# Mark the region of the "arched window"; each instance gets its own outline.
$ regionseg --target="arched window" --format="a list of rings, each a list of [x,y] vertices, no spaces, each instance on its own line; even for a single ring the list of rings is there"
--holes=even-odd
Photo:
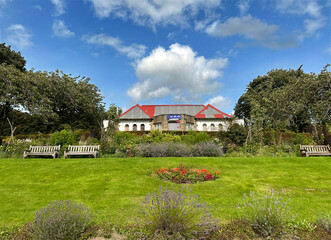
[[[207,124],[203,124],[203,131],[207,131]]]
[[[145,131],[145,125],[143,124],[141,124],[140,129],[141,131]]]
[[[137,131],[137,125],[135,124],[133,124],[133,131]]]
[[[129,131],[129,124],[126,124],[125,127],[125,131]]]
[[[215,126],[216,125],[212,124],[211,124],[210,128],[211,126],[211,131],[215,131]]]
[[[221,124],[218,125],[218,130],[221,131],[223,130],[223,125]]]

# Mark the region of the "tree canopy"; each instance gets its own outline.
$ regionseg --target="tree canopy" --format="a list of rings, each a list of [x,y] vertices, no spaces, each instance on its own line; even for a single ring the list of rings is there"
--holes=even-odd
[[[239,99],[235,107],[235,117],[244,118],[252,122],[261,116],[263,119],[263,124],[265,128],[280,129],[287,129],[299,131],[309,124],[320,124],[331,123],[331,74],[327,69],[327,64],[319,74],[309,73],[304,73],[301,67],[296,70],[291,69],[287,70],[280,69],[272,70],[263,76],[259,76],[249,83],[245,93]]]
[[[0,46],[0,64],[12,65],[19,70],[23,72],[23,71],[27,70],[25,68],[26,60],[21,56],[20,52],[16,52],[10,48],[12,47],[10,46],[6,46],[5,43],[1,43]]]
[[[25,62],[24,58],[20,58],[20,54],[10,51],[10,48],[2,44],[0,48],[2,52],[6,56],[1,58],[2,62],[0,65],[0,135],[8,134],[8,124],[12,126],[19,124],[28,124],[17,121],[25,119],[29,122],[29,117],[32,122],[40,121],[46,126],[39,126],[43,131],[48,132],[55,130],[62,124],[68,124],[75,129],[80,129],[99,130],[105,113],[103,98],[97,86],[91,83],[89,78],[80,76],[74,77],[61,71],[49,72],[44,72],[31,70],[27,71],[24,69]],[[15,59],[22,64],[11,64],[10,59]]]

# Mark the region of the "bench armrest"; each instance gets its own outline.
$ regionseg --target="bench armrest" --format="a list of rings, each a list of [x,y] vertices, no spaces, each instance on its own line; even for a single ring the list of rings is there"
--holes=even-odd
[[[31,152],[31,150],[29,149],[24,149],[24,152]]]

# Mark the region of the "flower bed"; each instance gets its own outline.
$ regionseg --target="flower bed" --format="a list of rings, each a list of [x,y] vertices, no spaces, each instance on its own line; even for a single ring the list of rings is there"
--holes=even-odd
[[[162,180],[169,181],[179,184],[186,183],[195,183],[207,181],[216,180],[218,177],[219,172],[213,171],[211,172],[205,169],[189,169],[185,168],[182,164],[177,168],[169,169],[167,167],[162,169],[157,169],[155,172],[158,178]]]

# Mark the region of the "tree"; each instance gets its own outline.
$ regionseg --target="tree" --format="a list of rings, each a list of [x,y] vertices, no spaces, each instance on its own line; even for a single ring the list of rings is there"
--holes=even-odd
[[[111,134],[117,130],[118,130],[118,125],[120,121],[119,117],[122,113],[122,109],[121,108],[116,106],[115,104],[111,104],[109,107],[109,108],[106,113],[106,120],[110,121],[108,123],[107,132]]]
[[[297,70],[290,69],[288,70],[278,69],[269,71],[266,75],[255,78],[247,87],[246,91],[239,99],[235,107],[235,116],[246,119],[252,126],[252,130],[260,128],[255,125],[261,124],[262,129],[286,130],[303,131],[304,127],[311,126],[331,124],[331,74],[327,69],[328,65],[323,68],[320,74],[308,73],[304,73],[300,66]]]
[[[21,56],[20,52],[16,52],[13,50],[11,50],[11,46],[6,46],[5,43],[1,43],[0,46],[0,64],[12,65],[16,68],[22,72],[26,70],[25,67],[26,62],[24,58]]]

